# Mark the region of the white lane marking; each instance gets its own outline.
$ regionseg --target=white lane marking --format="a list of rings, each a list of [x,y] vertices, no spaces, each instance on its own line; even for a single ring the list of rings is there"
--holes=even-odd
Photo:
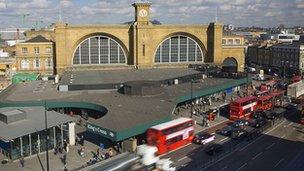
[[[283,158],[279,160],[274,167],[276,167],[285,159]]]
[[[192,150],[196,149],[196,147],[192,147]]]
[[[255,159],[263,153],[261,152],[257,154],[252,158],[254,160]]]
[[[224,170],[227,169],[228,166],[226,166],[221,169],[219,170],[222,171]]]
[[[269,149],[274,145],[276,144],[274,143],[273,143],[265,148],[268,150]]]
[[[241,170],[241,169],[247,165],[247,163],[244,163],[243,165],[236,170],[237,171]]]
[[[260,139],[269,133],[283,124],[286,120],[285,120],[270,130],[268,131],[264,134],[263,134],[259,137],[253,141],[242,148],[239,150],[241,151],[245,149],[246,148]]]
[[[282,137],[281,135],[281,138],[285,138],[286,136],[287,135],[283,135]]]
[[[177,160],[179,162],[189,157],[185,156]]]
[[[220,140],[219,143],[220,143],[228,139],[228,137],[225,138]]]
[[[287,125],[290,126],[293,124],[293,123],[292,122]]]

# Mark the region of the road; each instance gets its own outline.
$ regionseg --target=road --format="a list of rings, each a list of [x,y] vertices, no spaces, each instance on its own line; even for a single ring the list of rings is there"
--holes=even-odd
[[[204,153],[202,145],[191,144],[183,148],[164,156],[164,158],[170,158],[173,160],[176,167],[181,170],[282,170],[288,166],[289,169],[293,167],[292,165],[297,165],[297,162],[301,162],[301,160],[295,160],[296,156],[304,157],[304,156],[300,156],[301,149],[304,149],[304,127],[285,119],[270,128],[259,137],[251,141],[243,140],[232,140],[226,137],[216,134],[215,142],[224,145],[224,152],[215,156],[209,156]],[[296,163],[291,165],[291,162]]]

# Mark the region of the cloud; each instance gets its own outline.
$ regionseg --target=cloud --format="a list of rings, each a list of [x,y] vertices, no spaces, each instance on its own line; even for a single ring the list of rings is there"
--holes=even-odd
[[[62,6],[63,7],[67,7],[65,8],[73,6],[73,4],[72,0],[61,0],[60,2]]]
[[[304,0],[148,0],[152,3],[151,14],[151,18],[160,20],[163,23],[207,23],[214,20],[217,7],[218,11],[218,20],[227,24],[233,24],[243,26],[249,26],[253,25],[262,26],[275,26],[279,23],[297,25],[304,23],[303,13],[304,5]],[[135,0],[61,0],[62,13],[64,21],[75,24],[106,23],[120,23],[134,20],[134,9],[131,5]],[[6,0],[7,4],[7,9],[3,0],[0,0],[0,12],[8,15],[0,15],[0,21],[6,21],[7,25],[16,25],[20,24],[20,16],[12,17],[14,15],[18,14],[30,13],[29,20],[36,20],[43,17],[46,25],[57,21],[59,6],[59,0]]]

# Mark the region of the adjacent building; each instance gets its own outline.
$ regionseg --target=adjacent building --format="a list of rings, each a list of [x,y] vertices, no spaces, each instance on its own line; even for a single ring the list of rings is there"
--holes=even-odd
[[[51,41],[40,35],[37,36],[32,38],[24,42],[16,44],[16,69],[18,72],[37,73],[45,75],[49,74],[53,74],[54,70],[53,68],[54,56],[54,52],[53,54],[54,48],[54,43]]]
[[[256,45],[248,47],[247,56],[249,64],[253,64],[261,66],[267,68],[273,68],[279,70],[277,71],[282,71],[282,67],[287,68],[287,70],[296,71],[300,71],[302,74],[304,71],[304,36],[301,36],[299,41],[293,41],[293,43],[280,43],[274,44],[268,43],[260,45]]]

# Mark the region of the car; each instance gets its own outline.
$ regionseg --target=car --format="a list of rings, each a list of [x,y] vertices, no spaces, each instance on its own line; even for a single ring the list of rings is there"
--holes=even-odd
[[[233,127],[237,128],[247,125],[249,125],[249,122],[247,120],[241,119],[237,119],[239,120],[234,121],[232,125]]]
[[[242,139],[243,138],[247,135],[247,131],[246,131],[242,129],[236,129],[232,131],[231,136],[232,139]]]
[[[261,116],[266,119],[270,120],[274,120],[276,117],[276,115],[271,111],[264,111]]]
[[[218,134],[226,136],[230,136],[233,131],[235,128],[230,126],[227,126],[217,131]]]
[[[219,144],[215,144],[214,143],[207,145],[204,149],[204,151],[207,153],[205,154],[212,155],[222,152],[220,151],[223,151],[223,145]]]
[[[264,126],[265,124],[266,126],[267,120],[264,118],[256,118],[258,119],[254,119],[250,120],[250,126],[254,127],[255,128],[259,128]]]
[[[198,144],[202,144],[204,145],[213,141],[214,141],[215,137],[215,136],[206,132],[201,132],[197,134],[196,134],[193,139],[193,142]]]

